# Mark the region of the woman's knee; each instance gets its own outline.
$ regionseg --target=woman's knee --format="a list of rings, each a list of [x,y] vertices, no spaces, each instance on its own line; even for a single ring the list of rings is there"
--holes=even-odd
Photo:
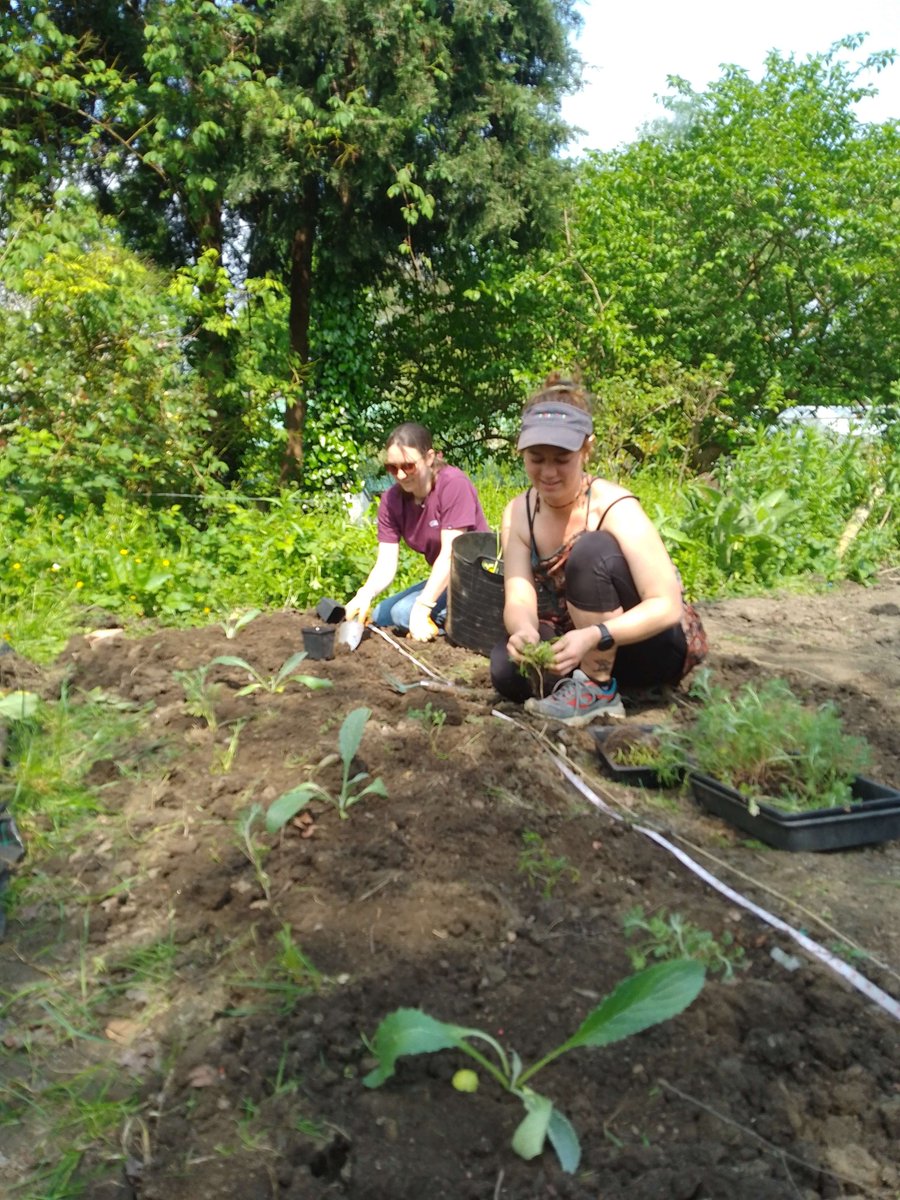
[[[612,535],[604,531],[588,531],[576,540],[570,551],[565,570],[567,600],[575,607],[587,611],[606,612],[633,607],[639,598],[625,558],[618,542]]]
[[[516,703],[524,703],[532,694],[532,688],[527,678],[520,673],[516,665],[509,657],[506,640],[494,645],[490,655],[490,673],[493,686],[501,696]]]

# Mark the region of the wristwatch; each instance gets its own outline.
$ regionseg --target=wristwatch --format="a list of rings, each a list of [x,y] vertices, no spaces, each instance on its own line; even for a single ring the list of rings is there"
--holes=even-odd
[[[615,642],[613,637],[605,624],[599,623],[595,626],[600,632],[600,639],[597,646],[597,650],[606,651],[614,647]]]

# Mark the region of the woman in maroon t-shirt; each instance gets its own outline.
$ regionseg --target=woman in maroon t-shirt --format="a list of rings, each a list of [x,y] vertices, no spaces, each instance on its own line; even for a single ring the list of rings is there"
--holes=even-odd
[[[466,474],[437,457],[428,428],[413,422],[401,424],[390,435],[386,444],[386,469],[397,481],[381,498],[378,515],[378,555],[365,582],[346,606],[346,619],[366,619],[375,597],[388,588],[397,573],[400,540],[424,557],[431,569],[427,579],[379,602],[371,613],[372,624],[406,629],[414,640],[429,641],[435,637],[446,616],[446,594],[449,581],[452,543],[461,532],[489,530],[476,490]]]

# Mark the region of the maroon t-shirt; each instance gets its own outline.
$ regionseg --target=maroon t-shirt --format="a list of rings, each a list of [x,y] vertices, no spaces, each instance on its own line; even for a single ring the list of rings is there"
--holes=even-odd
[[[422,505],[395,484],[381,497],[378,514],[378,542],[397,544],[403,539],[412,550],[422,553],[429,565],[433,565],[440,551],[442,530],[489,531],[490,527],[485,517],[474,485],[462,471],[452,466],[445,466],[437,474],[433,487]]]

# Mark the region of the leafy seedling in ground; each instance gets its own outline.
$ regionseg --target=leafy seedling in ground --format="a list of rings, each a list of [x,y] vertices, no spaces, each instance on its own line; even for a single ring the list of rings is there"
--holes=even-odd
[[[274,675],[267,677],[261,674],[245,660],[236,656],[220,656],[213,659],[209,665],[219,665],[235,667],[245,671],[251,677],[251,681],[237,691],[236,696],[246,695],[262,689],[269,694],[282,693],[290,683],[299,683],[311,690],[330,688],[332,684],[331,680],[309,675],[300,675],[295,673],[300,664],[307,656],[306,651],[300,651],[289,657]]]
[[[495,1039],[483,1031],[444,1023],[417,1009],[399,1009],[385,1017],[368,1045],[379,1065],[362,1080],[367,1087],[378,1087],[394,1074],[396,1061],[401,1056],[455,1049],[464,1052],[501,1086],[521,1101],[527,1113],[514,1134],[512,1145],[516,1153],[529,1161],[541,1153],[548,1137],[563,1170],[572,1174],[578,1167],[581,1156],[580,1142],[572,1125],[548,1098],[534,1091],[527,1083],[541,1070],[569,1049],[606,1046],[677,1015],[695,999],[704,984],[704,966],[694,960],[660,963],[622,981],[604,1001],[591,1012],[573,1036],[526,1069],[515,1050],[508,1054]],[[496,1063],[472,1043],[472,1039],[483,1042],[496,1054]],[[460,1079],[464,1091],[475,1091],[470,1078]]]
[[[365,706],[352,710],[343,721],[338,738],[339,753],[342,764],[342,779],[340,792],[335,796],[316,783],[306,783],[283,794],[271,804],[266,816],[266,828],[271,833],[277,832],[313,799],[318,798],[325,799],[336,807],[341,818],[346,819],[349,815],[348,809],[369,794],[384,796],[388,794],[382,780],[378,777],[359,791],[354,791],[355,787],[370,776],[367,772],[359,772],[351,778],[352,762],[361,743],[371,710]]]
[[[525,875],[529,883],[535,890],[540,890],[543,899],[550,899],[556,887],[565,875],[574,883],[580,878],[577,868],[573,867],[565,856],[555,856],[550,853],[540,835],[533,831],[527,830],[522,833],[524,848],[519,856],[517,867],[518,873]]]
[[[185,698],[185,706],[188,714],[205,720],[209,729],[215,731],[218,726],[216,706],[223,692],[223,684],[208,679],[208,674],[213,662],[190,670],[177,670],[173,672],[173,679],[182,686]]]
[[[695,925],[676,912],[668,913],[664,910],[648,915],[642,906],[638,905],[629,910],[623,918],[623,931],[634,943],[626,948],[629,959],[635,969],[642,969],[653,960],[661,960],[690,958],[701,962],[710,974],[721,972],[724,979],[732,978],[735,970],[748,966],[743,947],[735,944],[733,936],[727,931],[717,940],[711,932]]]
[[[233,640],[241,629],[261,615],[261,611],[258,607],[246,611],[234,610],[219,624],[228,640]]]

